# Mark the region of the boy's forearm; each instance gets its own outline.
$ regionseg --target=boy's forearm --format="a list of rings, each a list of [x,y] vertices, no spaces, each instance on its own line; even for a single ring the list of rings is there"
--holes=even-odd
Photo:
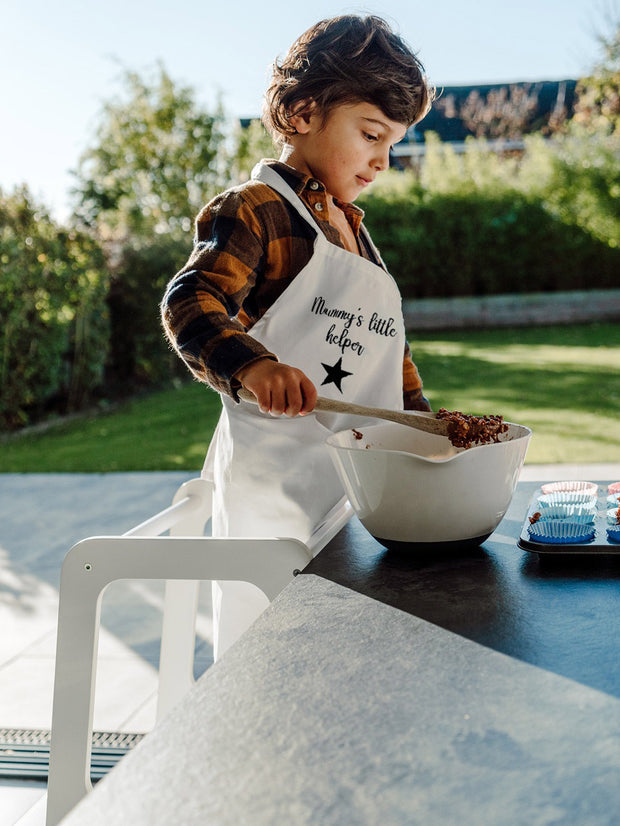
[[[162,320],[164,331],[170,343],[197,379],[236,399],[239,384],[233,378],[237,372],[257,359],[267,357],[276,360],[275,356],[254,338],[248,335],[239,321],[229,317],[227,309],[207,285],[207,281],[196,270],[177,275],[170,284],[162,302]]]

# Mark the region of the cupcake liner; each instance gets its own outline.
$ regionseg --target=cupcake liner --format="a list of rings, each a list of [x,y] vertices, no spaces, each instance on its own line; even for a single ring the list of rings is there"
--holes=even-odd
[[[620,508],[612,508],[607,510],[607,523],[611,525],[620,527],[619,516],[619,512]]]
[[[594,482],[584,481],[570,480],[572,481],[559,481],[542,485],[541,490],[543,494],[550,494],[558,492],[575,492],[584,493],[593,496],[598,495],[598,487]]]
[[[607,498],[607,506],[616,508],[620,507],[620,493],[616,493],[614,494],[610,494]]]
[[[615,482],[608,485],[608,493],[611,494],[620,494],[620,480],[619,482]]]
[[[584,504],[586,505],[576,504],[561,504],[543,508],[541,511],[540,519],[546,521],[553,519],[566,519],[583,524],[593,523],[597,512],[596,505]]]
[[[620,543],[620,525],[614,527],[607,527],[607,536],[609,541]]]
[[[541,520],[536,522],[528,527],[528,532],[532,540],[540,543],[549,544],[565,544],[584,543],[592,540],[595,535],[595,531],[592,525],[578,523],[573,521],[565,520],[555,520]]]
[[[596,497],[590,494],[577,491],[563,491],[548,494],[544,494],[538,497],[538,504],[541,508],[545,508],[568,505],[570,504],[577,505],[581,505],[596,506]]]

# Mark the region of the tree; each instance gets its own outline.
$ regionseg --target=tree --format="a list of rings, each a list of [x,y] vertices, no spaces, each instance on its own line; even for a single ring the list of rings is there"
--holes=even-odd
[[[219,107],[213,114],[198,107],[193,89],[176,85],[160,64],[154,80],[143,79],[136,72],[128,71],[124,74],[125,97],[104,104],[94,142],[81,156],[76,174],[77,217],[88,226],[95,226],[104,240],[147,239],[153,234],[188,232],[198,210],[222,184],[221,153],[224,140],[222,111]]]
[[[574,121],[592,132],[620,133],[620,19],[611,25],[610,35],[598,34],[598,39],[602,54],[601,60],[594,67],[591,75],[581,80],[578,85]]]
[[[476,89],[472,91],[461,108],[460,114],[468,130],[477,137],[516,139],[521,138],[526,131],[538,107],[538,88],[529,84],[522,86],[513,84],[509,86],[490,90],[486,96],[482,96]]]
[[[124,76],[124,95],[104,105],[93,145],[82,154],[76,174],[76,220],[91,231],[105,250],[111,282],[108,301],[111,329],[111,344],[107,375],[108,387],[121,392],[133,391],[137,385],[154,383],[170,375],[179,362],[169,352],[160,328],[158,308],[167,281],[187,259],[192,243],[191,229],[197,212],[225,183],[224,117],[219,105],[213,114],[198,106],[193,89],[176,85],[160,64],[152,81],[128,70]]]
[[[249,179],[252,169],[261,159],[278,157],[280,153],[262,123],[259,119],[252,119],[248,122],[238,122],[233,135],[233,150],[231,154],[231,176],[236,182],[240,183]]]
[[[433,108],[442,113],[454,141],[469,136],[494,140],[521,140],[525,135],[540,131],[545,134],[552,134],[562,129],[571,111],[575,81],[552,82],[542,81],[505,84],[470,89],[465,96],[465,88],[440,95]],[[423,131],[432,131],[428,124]]]

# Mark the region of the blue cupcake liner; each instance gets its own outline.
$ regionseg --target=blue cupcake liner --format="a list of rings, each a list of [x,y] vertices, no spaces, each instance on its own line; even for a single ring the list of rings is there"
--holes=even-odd
[[[609,541],[617,542],[620,543],[620,525],[614,527],[607,527],[607,536]]]
[[[576,522],[580,525],[593,525],[597,514],[589,510],[579,513],[569,513],[571,512],[562,513],[559,508],[546,508],[540,512],[539,522],[550,522],[554,520],[565,520],[569,522]]]
[[[540,521],[561,520],[563,519],[582,524],[588,524],[594,522],[596,515],[596,507],[588,505],[561,505],[544,508],[540,511]]]
[[[606,502],[608,507],[611,508],[615,507],[616,509],[620,507],[620,492],[615,494],[610,494],[607,498]]]
[[[574,505],[581,505],[596,506],[596,496],[587,493],[571,491],[565,491],[563,492],[556,492],[539,496],[537,501],[540,508],[548,508],[557,506]]]
[[[574,521],[551,519],[538,521],[528,527],[528,532],[532,540],[540,543],[549,544],[569,544],[589,542],[595,537],[595,530],[593,526],[589,524],[582,524]]]

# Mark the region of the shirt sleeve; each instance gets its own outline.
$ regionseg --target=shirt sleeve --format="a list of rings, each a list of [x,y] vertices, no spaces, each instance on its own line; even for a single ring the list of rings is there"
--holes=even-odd
[[[237,400],[238,383],[233,380],[234,374],[244,366],[261,357],[277,358],[246,332],[245,328],[237,317],[264,267],[265,249],[261,227],[252,205],[239,190],[229,190],[211,201],[199,214],[196,224],[196,243],[187,264],[170,282],[162,302],[162,321],[167,338],[196,378]]]
[[[412,359],[411,351],[406,341],[405,348],[403,366],[403,401],[405,410],[416,410],[431,411],[431,406],[429,402],[423,394],[422,383],[419,373]]]

